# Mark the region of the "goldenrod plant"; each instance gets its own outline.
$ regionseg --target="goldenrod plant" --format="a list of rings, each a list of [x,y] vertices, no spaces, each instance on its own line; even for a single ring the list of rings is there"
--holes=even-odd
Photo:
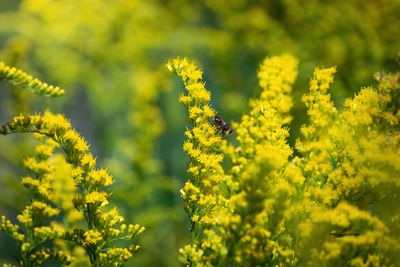
[[[299,100],[314,66],[338,66],[333,97],[339,106],[344,98],[352,95],[353,91],[372,80],[370,73],[383,68],[391,68],[394,62],[392,56],[400,45],[398,34],[399,0],[360,1],[352,0],[335,2],[318,0],[300,1],[238,1],[216,0],[211,1],[153,0],[96,0],[2,0],[0,4],[0,60],[30,71],[39,77],[68,89],[68,93],[56,103],[47,98],[27,99],[30,105],[20,100],[15,113],[6,105],[13,104],[13,90],[0,99],[1,114],[34,113],[37,109],[28,107],[45,102],[43,110],[50,106],[52,111],[65,113],[90,142],[102,166],[106,167],[119,179],[114,185],[113,201],[127,220],[136,222],[153,230],[142,236],[141,244],[146,246],[131,264],[142,266],[176,266],[178,262],[174,254],[186,241],[186,228],[176,190],[182,184],[185,171],[184,153],[178,149],[182,142],[180,134],[185,121],[179,119],[185,110],[174,102],[176,90],[165,72],[159,70],[170,57],[185,55],[203,62],[207,86],[213,89],[213,105],[227,121],[240,117],[246,110],[247,96],[254,96],[257,80],[255,72],[263,56],[284,52],[295,54],[300,60],[298,86],[294,93],[290,142],[292,148],[299,134],[300,125],[306,120],[305,107]],[[3,156],[0,150],[1,162],[7,162],[2,170],[2,186],[21,175],[19,166],[14,168],[9,163],[10,154]],[[13,195],[8,189],[7,196],[0,200],[0,208],[12,212],[20,208],[14,207],[22,201],[11,201],[24,192],[18,190]],[[22,51],[25,46],[26,50],[16,63],[8,58],[10,51]],[[13,141],[13,147],[7,149],[17,154],[29,149]],[[140,188],[135,195],[129,193]],[[6,246],[6,242],[0,242],[0,246]]]
[[[237,142],[230,142],[228,138],[222,139],[211,118],[217,113],[209,106],[210,92],[205,89],[201,71],[186,59],[169,61],[167,68],[181,77],[188,93],[180,96],[179,100],[188,109],[191,128],[184,133],[188,138],[183,147],[190,157],[189,173],[190,177],[181,191],[185,208],[191,221],[192,243],[180,249],[182,264],[190,266],[394,266],[400,263],[400,240],[398,196],[400,191],[399,168],[399,96],[400,74],[377,74],[378,88],[368,87],[362,89],[354,98],[346,100],[343,111],[338,112],[330,98],[328,91],[336,68],[316,69],[310,83],[310,91],[302,97],[308,109],[310,122],[302,128],[303,137],[295,144],[300,156],[294,156],[292,148],[287,144],[291,90],[297,75],[297,60],[288,54],[265,59],[258,74],[261,91],[260,97],[250,100],[250,114],[243,115],[241,121],[233,124]]]
[[[18,218],[23,228],[13,224],[3,216],[0,229],[12,237],[20,248],[22,266],[38,266],[47,261],[55,260],[68,265],[73,259],[62,250],[53,250],[49,248],[38,246],[47,241],[56,238],[74,242],[84,248],[92,266],[120,266],[131,258],[133,253],[139,249],[139,245],[129,245],[127,249],[113,246],[114,241],[125,239],[131,240],[144,231],[144,226],[120,224],[124,219],[118,212],[116,208],[106,209],[110,195],[109,186],[115,182],[107,170],[96,168],[96,160],[89,151],[89,145],[71,126],[70,122],[62,115],[54,115],[49,110],[42,114],[15,116],[13,120],[1,126],[0,133],[4,135],[15,133],[32,133],[46,143],[36,147],[35,156],[28,158],[24,165],[35,173],[36,178],[28,177],[23,178],[22,184],[29,189],[32,195],[31,202]],[[51,163],[53,151],[56,147],[60,147],[65,152],[65,160],[70,171],[64,171],[72,177],[77,190],[65,188],[66,194],[59,187],[56,193],[53,185],[60,185],[60,181],[54,181],[55,176],[55,165]],[[54,222],[51,227],[43,225],[46,220],[60,214],[60,209],[53,204],[59,204],[67,217],[67,221],[72,225],[84,217],[86,224],[86,228],[75,227],[71,229],[65,229]],[[63,204],[69,201],[81,214],[74,214],[71,210],[72,206]],[[71,196],[71,199],[59,199]],[[18,80],[15,75],[11,80]]]
[[[310,210],[315,206],[320,207],[319,198],[329,203],[329,177],[333,165],[338,176],[354,162],[345,151],[338,156],[330,141],[332,137],[331,127],[343,113],[345,100],[361,87],[373,83],[372,72],[383,69],[392,70],[395,63],[393,56],[400,46],[399,19],[400,2],[396,0],[362,1],[358,0],[334,1],[312,0],[239,1],[221,0],[204,1],[162,0],[1,0],[0,5],[0,60],[68,90],[62,98],[36,97],[26,90],[0,83],[0,121],[10,121],[15,114],[34,114],[38,111],[50,110],[54,113],[63,113],[91,145],[90,150],[96,157],[96,162],[118,178],[112,185],[110,203],[102,209],[107,212],[115,206],[124,220],[146,226],[146,234],[140,235],[137,242],[143,247],[126,266],[178,266],[179,249],[190,243],[191,235],[199,242],[187,248],[204,255],[202,260],[223,265],[270,264],[325,264],[325,255],[316,263],[310,251],[334,239],[348,238],[350,232],[328,230],[329,222],[315,216],[322,214],[326,219],[329,208]],[[16,225],[16,217],[30,200],[26,190],[19,182],[26,175],[21,159],[31,155],[37,141],[29,134],[0,137],[0,212]],[[212,106],[214,115],[206,119],[202,114],[194,115],[188,133],[194,135],[211,127],[207,137],[216,137],[215,143],[207,147],[207,139],[197,136],[185,142],[185,149],[192,154],[188,158],[182,149],[186,107],[177,103],[176,80],[170,79],[164,65],[168,58],[184,55],[203,64],[205,86],[213,95],[207,103],[190,103],[193,112]],[[52,203],[61,213],[53,218],[67,230],[78,228],[88,230],[84,213],[75,209],[70,199],[82,192],[69,173],[76,168],[65,162],[64,153],[58,147],[51,159],[54,169],[63,172],[54,174]],[[336,66],[335,81],[330,92],[332,101],[326,98],[311,103],[311,97],[321,96],[320,74],[314,78],[319,86],[304,98],[307,105],[324,104],[310,109],[310,121],[315,120],[318,128],[307,122],[307,106],[300,102],[315,66]],[[85,248],[75,243],[58,238],[43,245],[66,252],[74,258],[71,265],[86,266],[90,264]],[[224,225],[266,225],[249,213],[252,205],[240,208],[242,203],[264,204],[267,198],[272,208],[253,208],[258,212],[267,210],[270,236],[260,228],[252,233],[248,228],[225,231]],[[369,184],[355,188],[361,177],[358,166],[342,185],[339,181],[334,188],[340,203],[349,183],[351,188],[345,197],[350,205],[355,205],[351,197],[356,190],[367,193]],[[17,247],[10,245],[11,238],[0,232],[0,262],[16,263]],[[276,162],[287,160],[281,168],[273,164],[260,167],[266,153],[257,158],[251,154],[272,146],[276,141],[283,144],[273,152],[277,155]],[[362,207],[380,213],[379,217],[387,226],[387,207],[391,207],[390,197],[379,204],[366,198]],[[283,52],[296,55],[299,65],[289,55],[261,65],[259,80],[262,89],[257,90],[257,69],[265,55],[275,55]],[[256,130],[276,133],[265,143],[259,141]],[[360,229],[365,226],[375,233],[379,225],[364,218],[359,225]],[[179,187],[191,198],[184,201],[189,217],[185,216]],[[266,184],[250,184],[259,180],[258,173],[272,177]],[[259,264],[263,245],[270,249],[264,253],[272,258]],[[356,214],[349,206],[341,205],[338,213]],[[116,239],[115,247],[126,247],[129,241]],[[363,262],[371,265],[376,256],[362,256]],[[212,168],[214,163],[197,161],[214,158],[220,167]],[[289,181],[291,192],[286,193],[282,180]],[[248,238],[235,243],[236,232]],[[291,93],[292,80],[287,78],[299,72]],[[187,176],[196,188],[185,187]],[[180,256],[187,263],[191,256],[185,252]],[[319,151],[324,143],[330,146],[329,151]],[[373,172],[386,172],[386,164]],[[363,254],[366,249],[358,249],[353,255]],[[215,177],[207,180],[207,173],[214,173]],[[261,114],[257,109],[266,110],[271,114]],[[214,222],[213,217],[229,220]],[[358,165],[363,166],[373,164],[364,161]],[[338,258],[331,253],[332,262],[336,262]],[[252,194],[258,195],[256,199],[247,199]],[[221,124],[217,115],[229,125]],[[232,135],[226,136],[230,128],[234,130]],[[319,245],[313,243],[320,234]],[[354,248],[341,246],[341,251]],[[368,237],[360,230],[359,237]],[[344,165],[341,156],[349,160]],[[325,119],[326,125],[318,125]],[[202,150],[200,157],[195,154]]]
[[[300,234],[304,243],[299,248],[303,252],[299,258],[302,262],[327,265],[380,266],[394,266],[399,264],[400,237],[398,223],[399,206],[394,203],[399,203],[399,137],[399,95],[400,73],[391,74],[379,73],[375,76],[379,83],[377,88],[370,87],[362,88],[353,99],[346,99],[343,112],[337,112],[327,91],[332,80],[335,68],[315,70],[314,76],[310,83],[310,93],[304,96],[303,101],[307,104],[310,123],[302,129],[304,137],[296,143],[296,147],[303,156],[295,162],[301,169],[306,180],[304,184],[304,200],[313,205],[305,206],[304,211],[310,216],[300,224]]]
[[[17,218],[21,225],[14,224],[4,216],[1,217],[1,223],[0,230],[4,232],[14,239],[20,251],[20,265],[25,266],[38,266],[48,262],[58,262],[66,264],[71,264],[72,258],[67,251],[49,248],[43,245],[46,241],[62,238],[65,233],[65,229],[60,225],[54,222],[48,223],[50,219],[55,219],[55,216],[59,215],[60,210],[52,204],[56,192],[53,190],[54,174],[54,165],[52,162],[53,151],[59,144],[49,139],[45,141],[42,135],[38,134],[37,139],[41,140],[41,144],[36,147],[34,156],[27,158],[24,162],[25,167],[32,171],[35,177],[27,176],[22,179],[22,185],[29,189],[31,202]],[[0,62],[1,73],[0,80],[20,87],[32,90],[33,92],[50,96],[58,96],[63,94],[64,90],[45,84],[22,71],[12,67],[7,66],[2,62]]]
[[[204,251],[200,248],[202,244],[201,241],[206,234],[211,234],[210,229],[216,226],[216,218],[221,209],[227,205],[226,200],[220,192],[220,186],[224,180],[229,179],[225,174],[221,164],[224,156],[216,151],[220,146],[221,142],[221,136],[216,134],[217,129],[209,122],[216,114],[210,105],[211,93],[205,89],[205,84],[202,80],[202,71],[186,59],[175,59],[167,64],[168,69],[180,76],[185,86],[187,94],[181,94],[179,100],[188,110],[189,114],[188,119],[192,127],[191,129],[187,129],[185,133],[188,139],[184,144],[183,148],[190,158],[190,163],[188,171],[190,177],[181,190],[181,195],[184,200],[184,207],[191,221],[191,225],[189,230],[192,234],[193,243],[180,250],[182,263],[196,265],[202,262],[209,257],[217,257],[219,253],[226,254],[226,251],[221,251],[220,240],[214,238],[213,243],[206,244],[216,248],[216,253],[213,255],[204,255]]]
[[[103,209],[109,202],[110,193],[107,189],[114,181],[106,169],[96,169],[96,162],[91,153],[88,152],[89,147],[85,140],[72,128],[69,122],[61,115],[55,115],[48,111],[43,116],[39,115],[28,115],[16,116],[13,121],[3,125],[0,133],[4,135],[12,133],[38,133],[46,136],[58,144],[65,153],[67,163],[72,165],[71,174],[79,188],[80,192],[76,194],[72,200],[76,209],[78,209],[83,215],[87,224],[87,229],[74,228],[65,232],[62,237],[67,240],[75,242],[84,247],[93,266],[108,266],[110,265],[119,266],[131,258],[133,253],[139,249],[139,245],[131,245],[127,248],[120,248],[116,247],[108,248],[106,247],[110,242],[121,239],[132,239],[144,231],[144,227],[137,225],[128,225],[123,224],[117,227],[124,219],[115,208],[107,211]]]
[[[193,128],[186,130],[185,134],[189,140],[184,143],[183,148],[190,157],[190,166],[188,171],[191,175],[191,179],[185,183],[185,187],[181,190],[181,194],[185,202],[185,208],[192,222],[191,230],[201,229],[213,224],[214,208],[217,204],[218,200],[218,186],[224,178],[224,172],[219,163],[223,160],[223,156],[215,151],[221,140],[220,136],[215,135],[215,128],[210,125],[209,120],[215,116],[215,111],[210,107],[211,93],[204,88],[204,84],[202,80],[202,71],[198,69],[192,64],[189,63],[186,59],[182,60],[177,59],[168,64],[169,70],[175,72],[181,77],[187,91],[187,95],[182,94],[178,99],[189,109],[189,120]]]

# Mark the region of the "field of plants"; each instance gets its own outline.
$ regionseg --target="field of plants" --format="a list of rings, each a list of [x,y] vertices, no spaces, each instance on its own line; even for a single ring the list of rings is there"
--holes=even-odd
[[[239,0],[79,0],[0,0],[0,263],[4,266],[97,266],[400,266],[400,0],[363,1],[359,0],[275,0],[261,1]]]

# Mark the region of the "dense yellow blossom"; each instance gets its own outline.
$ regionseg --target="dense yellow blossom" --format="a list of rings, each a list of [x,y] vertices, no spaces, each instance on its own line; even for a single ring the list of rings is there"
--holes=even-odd
[[[203,250],[197,250],[197,245],[201,245],[201,240],[207,237],[208,229],[216,225],[218,218],[218,208],[225,206],[226,199],[219,197],[223,179],[218,178],[225,176],[224,171],[221,165],[223,159],[223,155],[216,152],[216,148],[222,143],[221,136],[217,135],[217,130],[212,124],[210,120],[215,116],[216,112],[211,108],[209,104],[211,93],[205,89],[205,84],[202,80],[202,71],[186,59],[176,59],[171,61],[167,64],[167,68],[181,77],[188,95],[181,94],[179,100],[188,110],[188,117],[192,128],[187,130],[185,134],[189,139],[185,142],[183,146],[184,151],[190,156],[190,167],[188,171],[191,176],[181,191],[181,195],[185,201],[184,205],[185,209],[188,214],[191,221],[191,230],[197,238],[193,246],[188,246],[180,250],[182,257],[184,263],[193,262],[200,262],[208,255],[203,255]]]
[[[41,135],[36,135],[36,138],[40,140],[41,144],[36,147],[34,156],[27,158],[23,164],[34,173],[35,178],[29,176],[23,178],[21,183],[31,192],[32,198],[32,202],[16,217],[22,226],[22,234],[17,225],[12,225],[3,215],[2,219],[4,223],[0,228],[15,240],[20,250],[21,256],[21,265],[28,266],[38,266],[50,260],[63,263],[68,264],[73,260],[67,251],[59,251],[56,249],[44,249],[41,247],[46,241],[64,238],[65,231],[64,227],[56,224],[46,225],[45,222],[60,214],[60,209],[54,207],[52,203],[57,194],[53,188],[55,167],[53,163],[53,150],[58,146],[53,142],[49,141]]]
[[[266,101],[275,108],[278,113],[284,116],[284,123],[289,123],[291,119],[288,114],[292,106],[292,100],[290,94],[292,89],[291,85],[295,82],[297,75],[296,67],[299,62],[291,56],[287,54],[279,57],[266,58],[262,64],[258,73],[259,83],[260,86],[263,90],[260,96],[260,100]],[[283,71],[285,75],[281,75]]]
[[[84,233],[84,238],[83,245],[86,246],[91,245],[95,245],[98,243],[103,240],[101,233],[96,230],[90,230]]]
[[[181,262],[203,265],[217,265],[223,262],[234,264],[242,260],[248,264],[263,263],[269,252],[274,257],[282,256],[289,257],[294,253],[269,240],[271,233],[263,228],[269,223],[268,216],[270,205],[266,199],[280,196],[283,192],[292,191],[290,184],[276,187],[276,195],[271,195],[274,182],[278,177],[278,170],[282,173],[292,152],[285,140],[289,131],[281,125],[290,122],[288,115],[291,104],[289,93],[296,76],[297,61],[289,55],[264,60],[259,75],[263,90],[260,99],[253,99],[250,104],[252,108],[250,115],[244,115],[241,123],[234,125],[240,146],[234,149],[219,137],[211,128],[207,119],[213,116],[214,112],[207,115],[210,108],[206,102],[198,99],[200,93],[192,94],[197,91],[204,91],[204,84],[196,80],[192,81],[190,77],[199,78],[201,72],[186,60],[174,60],[168,64],[168,68],[180,75],[188,92],[188,96],[180,95],[180,101],[189,109],[189,117],[194,129],[184,134],[190,138],[182,146],[191,158],[189,172],[194,176],[185,185],[181,192],[187,204],[186,209],[194,227],[194,244],[181,250]],[[223,155],[215,153],[215,149],[222,145],[223,150],[232,152],[226,155],[232,160],[231,175],[226,175],[221,166]],[[211,228],[203,227],[200,232],[196,227],[202,224],[215,226]],[[227,189],[230,193],[224,196],[220,193]],[[208,213],[201,212],[206,209],[213,211]],[[207,171],[211,167],[214,172]],[[203,95],[210,95],[204,92]]]
[[[176,265],[172,256],[176,237],[184,236],[157,226],[160,220],[170,221],[178,215],[170,211],[179,209],[168,201],[154,202],[167,193],[169,197],[176,191],[175,184],[163,176],[161,158],[176,169],[176,153],[163,152],[156,156],[160,134],[168,123],[168,129],[173,129],[180,121],[169,99],[160,96],[160,92],[170,84],[165,78],[165,73],[157,71],[160,61],[173,54],[192,55],[201,60],[210,68],[207,76],[219,83],[213,94],[213,102],[227,109],[219,111],[237,119],[247,101],[242,101],[244,95],[253,94],[254,76],[248,70],[254,70],[263,55],[288,50],[305,60],[301,66],[305,74],[316,64],[335,64],[339,66],[336,97],[351,93],[346,84],[363,84],[368,73],[384,64],[394,65],[391,57],[399,47],[398,22],[399,1],[340,1],[229,1],[225,0],[187,1],[176,0],[166,1],[142,1],[122,0],[104,1],[84,0],[80,1],[60,0],[23,0],[19,1],[2,1],[1,27],[2,37],[2,55],[9,64],[29,67],[55,81],[59,81],[80,92],[69,96],[81,96],[81,91],[85,95],[91,115],[90,124],[96,127],[95,138],[100,147],[94,148],[107,158],[100,157],[119,181],[113,188],[113,198],[124,203],[124,215],[132,217],[128,220],[143,218],[154,223],[152,238],[145,237],[149,245],[140,257],[157,260],[144,260],[149,265]],[[162,240],[172,240],[161,247],[158,242],[153,242],[163,230],[167,233]],[[176,138],[168,131],[168,137],[160,142],[171,144]],[[297,105],[293,113],[297,119],[301,116]],[[153,250],[160,251],[159,257],[153,257]],[[129,194],[140,187],[140,194]],[[173,227],[179,231],[185,231],[186,227]],[[135,261],[139,265],[146,265],[143,261]],[[160,102],[166,113],[157,106]],[[299,82],[304,80],[304,74]]]
[[[330,266],[344,265],[363,266],[368,263],[378,266],[386,266],[400,262],[396,255],[400,249],[399,228],[393,223],[397,221],[395,214],[400,210],[388,203],[398,202],[399,183],[398,174],[400,158],[398,147],[398,122],[389,114],[397,114],[399,75],[382,73],[377,76],[379,82],[378,89],[371,87],[362,88],[353,99],[346,99],[343,112],[337,113],[327,91],[334,69],[316,70],[310,86],[310,93],[303,98],[307,105],[311,121],[309,125],[303,128],[304,139],[298,141],[296,146],[303,156],[296,159],[296,165],[301,168],[306,179],[304,186],[304,196],[312,205],[303,207],[305,213],[311,216],[299,226],[304,236],[303,247],[299,247],[299,257],[303,264],[316,264]],[[393,215],[383,215],[389,206]],[[311,253],[305,250],[317,246],[322,249],[311,249]],[[360,259],[357,255],[363,255]]]
[[[108,204],[108,199],[107,201],[108,194],[105,192],[99,192],[95,191],[90,193],[85,196],[85,202],[88,204],[99,204],[100,206],[104,206]]]
[[[115,248],[109,250],[105,253],[101,253],[100,256],[100,262],[103,264],[108,264],[112,263],[114,265],[112,266],[117,266],[121,265],[132,257],[132,253],[138,249],[139,249],[139,245],[135,247],[130,247],[129,249]]]
[[[216,179],[210,179],[207,177],[225,176],[221,165],[223,158],[221,154],[214,152],[221,142],[221,137],[216,135],[216,130],[209,120],[216,114],[209,105],[211,93],[205,89],[205,84],[202,80],[202,71],[186,59],[176,59],[171,61],[167,65],[168,69],[181,77],[185,85],[187,95],[181,94],[179,101],[183,103],[188,110],[189,114],[189,118],[192,128],[187,130],[186,134],[189,139],[184,143],[183,148],[191,159],[189,172],[191,175],[190,181],[187,182],[181,192],[181,194],[185,201],[185,207],[192,222],[192,229],[196,232],[203,227],[209,227],[206,225],[214,225],[214,208],[218,201],[219,187],[220,181]]]
[[[83,246],[93,265],[108,259],[114,264],[116,257],[107,257],[100,260],[100,256],[106,245],[110,246],[112,241],[120,239],[132,239],[144,231],[144,227],[130,225],[126,231],[112,227],[123,221],[123,217],[119,216],[115,208],[107,213],[101,209],[108,205],[110,195],[106,189],[114,182],[111,176],[106,169],[96,169],[96,162],[88,151],[89,147],[85,140],[71,126],[69,122],[61,115],[55,115],[47,111],[42,115],[22,115],[14,117],[13,121],[3,125],[1,129],[3,135],[16,132],[30,132],[46,136],[48,140],[54,140],[57,145],[49,141],[48,148],[40,147],[36,149],[39,161],[35,158],[28,158],[24,164],[40,177],[43,177],[40,182],[30,177],[23,178],[23,184],[37,194],[39,200],[52,200],[61,204],[63,211],[68,212],[69,223],[73,226],[81,218],[85,219],[89,230],[85,231],[76,227],[71,230],[63,231],[58,231],[59,235],[48,234],[48,228],[34,228],[34,233],[38,240],[44,241],[50,238],[60,238],[71,241]],[[81,192],[71,189],[62,191],[59,187],[53,195],[53,170],[55,163],[49,159],[51,151],[58,146],[64,149],[66,163],[65,172],[71,174],[76,186],[80,188]],[[34,227],[44,220],[58,214],[60,210],[40,201],[33,201],[17,218],[25,228]],[[27,260],[33,255],[38,263],[51,258],[37,250],[37,254],[27,253]],[[123,258],[126,262],[139,247],[131,246],[130,253],[125,253]],[[71,198],[69,206],[65,206],[60,199],[64,193]],[[58,240],[57,247],[69,247]],[[80,216],[70,210],[74,207],[80,212]],[[22,238],[15,236],[16,241]],[[20,246],[26,247],[25,242]]]
[[[224,239],[223,246],[229,246],[229,255],[219,254],[225,250],[217,253],[216,262],[223,260],[234,263],[240,258],[245,265],[261,264],[269,258],[273,261],[291,260],[294,253],[289,248],[289,244],[284,237],[284,218],[285,210],[290,204],[289,196],[296,195],[295,183],[278,178],[284,176],[292,151],[285,139],[289,136],[288,129],[282,126],[291,121],[288,115],[291,105],[290,91],[297,75],[297,60],[289,55],[284,55],[265,59],[258,75],[262,89],[260,97],[250,101],[251,110],[249,115],[244,115],[240,123],[234,124],[237,135],[238,147],[232,150],[227,146],[225,150],[232,163],[231,169],[233,182],[231,186],[230,206],[232,210],[228,214],[223,212],[220,216],[231,217],[221,221],[221,226],[216,233]]]
[[[398,255],[400,250],[398,205],[400,189],[399,174],[400,167],[399,140],[400,97],[398,93],[400,75],[380,73],[376,76],[379,84],[377,89],[371,87],[363,88],[354,98],[345,100],[343,111],[337,112],[328,92],[336,68],[316,69],[310,82],[310,91],[301,98],[308,108],[309,123],[301,128],[303,135],[295,144],[300,156],[292,157],[293,152],[286,141],[290,131],[285,125],[290,122],[291,90],[297,74],[297,60],[288,55],[264,59],[258,75],[262,91],[259,98],[250,100],[250,112],[234,125],[237,136],[237,146],[225,140],[214,141],[218,136],[210,129],[205,110],[208,104],[194,98],[193,91],[202,90],[201,72],[186,60],[173,60],[167,67],[181,76],[189,95],[180,95],[180,101],[188,108],[190,121],[194,129],[187,129],[185,133],[189,140],[185,141],[183,148],[191,160],[188,170],[191,176],[181,191],[192,225],[192,244],[180,249],[182,263],[194,266],[238,265],[243,266],[394,266],[400,262]],[[227,170],[220,170],[223,157],[228,158]],[[208,171],[209,165],[219,172],[213,173]]]

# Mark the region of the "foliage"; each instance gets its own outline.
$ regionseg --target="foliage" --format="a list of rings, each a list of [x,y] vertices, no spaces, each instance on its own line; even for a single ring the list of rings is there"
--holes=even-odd
[[[287,54],[265,59],[258,74],[262,91],[259,98],[250,100],[251,111],[234,125],[237,134],[236,145],[215,135],[218,130],[209,120],[216,113],[209,107],[210,93],[204,87],[201,70],[185,59],[176,59],[168,64],[169,70],[175,72],[182,78],[189,95],[181,95],[179,99],[188,110],[191,128],[184,133],[188,138],[183,147],[191,159],[189,168],[190,178],[181,191],[185,206],[192,223],[192,244],[180,249],[182,263],[193,266],[299,266],[393,266],[399,264],[400,242],[398,224],[398,209],[387,203],[397,203],[400,190],[399,175],[399,102],[400,74],[378,74],[379,88],[365,87],[352,99],[346,99],[344,111],[338,113],[331,100],[328,90],[336,68],[316,69],[310,83],[310,92],[302,97],[308,109],[310,122],[302,127],[303,137],[297,141],[296,148],[302,155],[293,157],[293,152],[286,141],[289,133],[286,125],[290,120],[288,114],[291,104],[290,93],[297,74],[297,60]],[[229,161],[228,167],[221,164],[224,157]]]

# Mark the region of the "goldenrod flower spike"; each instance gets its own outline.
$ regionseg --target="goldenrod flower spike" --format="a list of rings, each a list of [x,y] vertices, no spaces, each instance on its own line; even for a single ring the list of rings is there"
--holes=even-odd
[[[167,64],[167,68],[181,77],[188,95],[181,94],[179,100],[188,110],[189,114],[189,118],[192,128],[187,130],[185,134],[189,139],[184,143],[183,148],[190,157],[191,161],[189,171],[191,177],[182,190],[181,194],[185,201],[186,209],[196,231],[197,227],[206,227],[215,224],[212,210],[218,201],[219,185],[223,179],[224,173],[220,163],[223,159],[222,155],[215,152],[215,148],[221,144],[221,137],[216,134],[216,130],[211,124],[209,120],[215,116],[214,110],[210,107],[209,102],[211,97],[211,93],[205,89],[202,79],[202,71],[186,59],[176,59],[171,61]]]
[[[13,238],[20,251],[21,258],[20,262],[21,266],[38,266],[49,261],[58,262],[64,264],[68,264],[72,262],[72,257],[63,251],[55,249],[42,248],[44,242],[61,238],[63,238],[66,231],[62,226],[53,224],[52,227],[46,225],[48,220],[52,219],[60,213],[59,209],[54,207],[52,203],[55,192],[53,185],[54,181],[53,175],[55,167],[50,157],[53,156],[53,150],[57,147],[57,143],[53,142],[49,139],[45,142],[44,137],[40,135],[36,137],[42,141],[36,148],[34,157],[30,157],[25,160],[25,166],[34,173],[33,177],[29,176],[22,179],[22,184],[30,191],[32,200],[26,207],[21,214],[17,216],[20,226],[14,225],[3,216],[0,230],[3,231]]]
[[[49,85],[41,81],[14,67],[10,67],[4,64],[4,62],[0,62],[0,81],[6,82],[23,88],[28,89],[36,93],[48,96],[56,97],[64,94],[66,92],[57,86]]]
[[[296,149],[304,155],[301,163],[304,163],[303,170],[306,175],[312,177],[312,181],[316,183],[321,183],[326,180],[327,176],[332,169],[331,161],[334,156],[333,151],[336,145],[330,139],[328,134],[337,120],[337,111],[335,107],[328,91],[330,85],[333,81],[333,76],[336,71],[335,67],[321,69],[316,68],[310,82],[309,93],[302,96],[302,101],[305,103],[310,120],[309,125],[302,125],[301,132],[306,140],[296,140]]]
[[[310,92],[302,97],[302,101],[306,104],[310,118],[312,126],[320,128],[331,124],[337,112],[332,101],[328,92],[330,85],[333,81],[333,75],[336,71],[335,66],[330,68],[320,69],[317,68],[314,72],[313,77],[310,82]]]
[[[265,100],[276,109],[277,113],[283,116],[284,122],[286,124],[290,122],[291,118],[288,114],[292,106],[292,100],[291,96],[292,86],[297,76],[297,70],[298,60],[292,56],[287,54],[270,58],[268,57],[264,60],[260,67],[260,71],[258,72],[259,84],[263,90],[260,96],[260,100]]]
[[[176,59],[168,62],[167,67],[171,72],[175,72],[181,78],[184,83],[187,94],[182,93],[179,98],[179,102],[183,103],[188,110],[188,117],[192,127],[186,130],[185,134],[189,139],[184,143],[183,148],[190,158],[190,165],[188,171],[190,178],[181,191],[181,195],[184,200],[184,207],[189,216],[192,225],[190,230],[195,238],[195,244],[200,243],[206,230],[216,225],[217,221],[217,214],[219,209],[224,207],[225,198],[219,197],[221,190],[220,186],[226,177],[221,164],[224,156],[215,151],[221,144],[221,136],[217,134],[217,129],[211,124],[211,120],[216,115],[214,110],[210,106],[211,93],[206,89],[202,80],[202,71],[186,59]],[[200,262],[194,260],[192,252],[196,251],[197,255],[202,254],[202,249],[194,245],[181,250],[183,263],[187,263],[189,258],[193,264]],[[198,256],[194,258],[201,260]]]
[[[76,194],[72,201],[76,209],[81,212],[85,219],[87,224],[87,230],[77,228],[67,231],[63,235],[64,239],[75,242],[84,247],[88,255],[93,266],[119,266],[131,258],[134,252],[140,248],[136,245],[126,248],[116,248],[106,249],[105,246],[116,240],[125,239],[131,240],[143,232],[145,228],[138,225],[121,225],[117,227],[124,219],[115,208],[107,212],[102,209],[109,204],[110,194],[108,188],[114,181],[108,171],[96,168],[96,163],[91,153],[88,152],[89,146],[76,130],[71,128],[70,122],[61,115],[55,115],[46,110],[43,116],[39,114],[33,115],[22,115],[14,117],[13,121],[3,125],[0,131],[1,134],[19,133],[29,132],[41,134],[55,141],[64,151],[66,155],[66,160],[71,166],[71,174],[80,190],[81,193]],[[29,217],[21,216],[20,221],[24,224],[30,224]],[[54,210],[43,208],[43,210],[48,210],[48,216],[55,216]],[[42,147],[37,150],[44,155],[48,154],[47,150]],[[46,166],[40,166],[37,171],[42,172],[46,170]],[[31,180],[25,179],[24,183],[35,185]],[[25,165],[32,165],[32,162],[26,161]]]
[[[292,196],[299,185],[292,180],[297,179],[301,181],[303,177],[291,177],[286,173],[293,169],[288,160],[292,154],[292,150],[285,139],[289,136],[288,129],[284,125],[290,122],[289,111],[292,104],[290,93],[297,74],[297,60],[288,54],[264,59],[258,74],[260,87],[263,89],[259,98],[250,100],[251,109],[249,114],[242,116],[241,122],[233,125],[236,130],[239,146],[235,148],[227,148],[227,152],[232,161],[230,189],[232,193],[229,199],[231,211],[220,214],[220,219],[217,227],[207,232],[207,237],[202,244],[212,256],[216,263],[227,261],[231,265],[238,265],[242,264],[252,266],[273,264],[274,259],[283,262],[294,261],[294,252],[282,235],[285,221],[284,215],[292,204]]]

